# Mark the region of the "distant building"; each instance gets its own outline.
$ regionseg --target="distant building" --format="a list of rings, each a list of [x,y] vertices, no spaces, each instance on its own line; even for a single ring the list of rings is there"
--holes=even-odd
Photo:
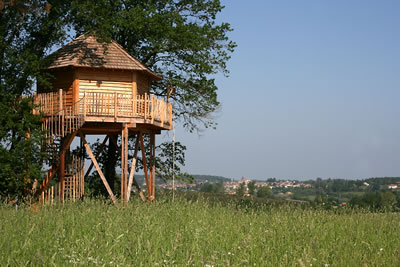
[[[398,185],[396,184],[392,184],[388,185],[388,188],[391,189],[397,189],[398,187]]]

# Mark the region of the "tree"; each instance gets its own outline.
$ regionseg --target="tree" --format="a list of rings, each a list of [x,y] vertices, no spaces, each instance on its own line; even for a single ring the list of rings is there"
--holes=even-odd
[[[270,187],[266,186],[265,186],[258,188],[257,193],[257,197],[264,198],[270,197],[272,195],[272,191]]]
[[[166,97],[168,85],[174,86],[176,93],[171,96],[175,120],[181,123],[190,132],[216,126],[212,114],[218,110],[217,89],[213,76],[218,72],[228,74],[226,63],[234,49],[236,44],[228,39],[227,34],[231,29],[229,23],[216,24],[216,16],[223,8],[219,0],[208,0],[204,1],[188,0],[176,1],[172,0],[160,1],[147,0],[143,1],[133,0],[90,0],[86,1],[74,1],[72,5],[70,20],[77,35],[84,33],[93,33],[101,39],[105,41],[115,40],[147,66],[163,76],[163,80],[152,85],[151,92],[157,96]],[[157,150],[163,154],[157,161],[158,171],[157,175],[165,179],[172,179],[171,167],[172,155],[168,149],[171,145],[167,143],[159,146]],[[186,173],[181,173],[179,168],[175,168],[175,177],[184,180],[191,179]],[[111,167],[116,160],[111,158],[107,165]],[[184,152],[186,147],[182,146],[178,152]],[[176,154],[178,159],[185,156]],[[142,166],[139,160],[138,167]]]
[[[73,1],[70,18],[77,35],[84,33],[94,33],[106,41],[115,40],[147,66],[163,76],[163,80],[153,85],[152,92],[156,95],[165,97],[167,93],[167,86],[171,85],[176,88],[176,93],[172,95],[175,117],[190,131],[204,127],[214,126],[212,115],[219,107],[219,103],[217,99],[217,87],[212,76],[218,72],[228,74],[226,63],[234,49],[236,44],[228,39],[227,34],[232,30],[228,23],[217,24],[216,17],[223,8],[219,0],[207,0],[203,1],[191,0],[167,0],[163,1],[143,0],[90,0],[86,1]]]
[[[238,188],[236,190],[236,195],[241,197],[244,196],[246,189],[246,187],[244,183],[240,183]]]
[[[186,147],[179,142],[175,142],[174,147],[175,155],[173,155],[173,142],[164,142],[156,147],[156,150],[158,153],[156,160],[156,176],[164,180],[172,179],[171,178],[174,174],[176,179],[189,182],[192,182],[194,178],[190,174],[181,171],[181,166],[185,166],[185,153]]]
[[[247,184],[248,190],[250,195],[254,195],[256,192],[256,188],[255,183],[256,182],[252,181],[248,183],[248,186]]]
[[[388,191],[381,194],[381,208],[385,209],[386,210],[393,210],[393,208],[395,208],[397,204],[397,201],[396,194],[392,192]]]
[[[25,188],[29,188],[29,182],[41,177],[41,163],[45,158],[45,154],[41,152],[40,145],[43,140],[39,119],[31,114],[32,106],[29,98],[21,98],[31,92],[36,79],[45,85],[49,77],[41,76],[39,68],[45,64],[45,55],[53,46],[62,43],[66,34],[65,21],[66,11],[69,5],[68,1],[48,1],[32,0],[30,1],[0,1],[0,196],[22,196]]]
[[[200,192],[215,193],[220,194],[224,193],[224,186],[222,182],[217,182],[215,183],[207,183],[203,184],[201,188],[200,187]]]
[[[350,201],[350,205],[355,207],[359,207],[366,208],[374,210],[378,209],[381,205],[381,195],[379,192],[371,193],[373,192],[368,192],[360,196],[354,196]]]

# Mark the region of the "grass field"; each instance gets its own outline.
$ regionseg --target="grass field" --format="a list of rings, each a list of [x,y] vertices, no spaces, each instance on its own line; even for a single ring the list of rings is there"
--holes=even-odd
[[[43,208],[36,212],[29,207],[11,207],[4,204],[0,206],[0,266],[48,265],[150,266],[183,266],[187,265],[200,266],[400,266],[400,215],[395,213],[373,213],[345,210],[339,211],[327,211],[285,206],[261,209],[243,208],[233,204],[223,205],[218,202],[176,200],[161,199],[154,203],[141,203],[137,201],[130,203],[128,207],[115,207],[99,200],[87,200],[83,202]]]

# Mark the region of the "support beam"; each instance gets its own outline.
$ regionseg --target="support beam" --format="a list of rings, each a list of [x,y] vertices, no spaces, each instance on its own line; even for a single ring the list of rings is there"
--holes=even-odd
[[[82,133],[80,132],[79,134],[83,141],[87,152],[93,162],[95,167],[101,178],[114,204],[116,205],[116,199],[112,191],[111,190],[107,181],[97,162],[97,161],[92,152],[89,145],[88,144]]]
[[[121,150],[120,154],[121,158],[121,173],[120,177],[121,185],[121,190],[120,194],[121,198],[121,202],[124,203],[124,183],[126,170],[125,167],[125,155],[124,151],[125,145],[125,133],[124,129],[122,129],[121,134]]]
[[[121,146],[122,153],[121,154],[121,199],[123,203],[127,203],[127,190],[128,160],[128,129],[126,124],[124,124],[123,127],[121,138],[122,141]]]
[[[151,168],[152,186],[151,191],[152,189],[152,200],[156,199],[155,198],[155,134],[152,133],[150,136],[150,137],[151,159],[152,163]]]
[[[150,201],[150,189],[148,173],[147,166],[145,151],[144,146],[143,136],[141,132],[140,131],[139,136],[141,149],[142,153],[142,157],[144,172],[146,185],[147,195],[147,196]]]
[[[131,169],[129,175],[129,179],[127,193],[127,201],[129,201],[132,188],[132,184],[134,184],[142,200],[145,201],[145,198],[141,190],[134,177],[134,174],[136,165],[137,157],[139,142],[139,134],[137,134],[136,139],[134,153],[131,164]]]
[[[108,141],[109,137],[108,135],[107,135],[100,146],[98,151],[97,152],[95,157],[96,159],[97,160],[104,148],[107,141]],[[94,163],[92,162],[85,174],[84,179],[88,178],[87,177],[90,173],[94,165]]]

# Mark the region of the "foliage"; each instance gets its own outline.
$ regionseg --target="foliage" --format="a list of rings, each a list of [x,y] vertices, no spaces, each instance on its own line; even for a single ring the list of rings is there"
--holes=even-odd
[[[264,187],[259,187],[257,191],[257,197],[264,198],[272,196],[272,192],[271,188],[267,186],[262,186]]]
[[[189,130],[199,129],[201,125],[207,127],[213,126],[214,122],[211,115],[218,109],[219,103],[217,99],[217,87],[212,76],[218,72],[227,73],[226,63],[234,49],[236,44],[228,39],[227,33],[232,30],[228,23],[217,23],[216,19],[217,15],[223,8],[219,0],[208,0],[204,1],[190,0],[168,0],[164,1],[142,0],[89,0],[85,1],[73,1],[71,12],[71,22],[77,35],[84,33],[95,33],[98,37],[108,41],[112,38],[120,44],[147,66],[163,76],[163,80],[153,85],[152,93],[159,96],[167,96],[167,86],[171,85],[176,89],[176,93],[172,95],[175,116]]]
[[[334,205],[338,205],[343,202],[348,202],[353,198],[359,197],[366,193],[381,193],[385,192],[389,189],[388,185],[393,184],[400,185],[400,177],[375,177],[377,178],[372,178],[356,180],[342,179],[324,179],[318,178],[314,180],[301,181],[303,183],[312,185],[309,187],[304,187],[280,188],[276,187],[272,190],[276,193],[279,192],[285,193],[289,191],[293,193],[289,198],[295,199],[313,201],[317,195],[325,196],[327,203]]]
[[[4,106],[4,102],[0,102],[0,158],[1,165],[0,172],[0,197],[11,196],[21,197],[24,193],[24,189],[32,187],[32,180],[41,178],[41,162],[46,159],[46,155],[41,152],[40,143],[43,141],[41,131],[37,130],[37,126],[40,122],[38,117],[31,114],[30,99],[25,99],[21,102],[18,98],[11,101],[10,97],[8,103],[13,103],[10,109],[9,105]]]
[[[382,208],[384,209],[391,210],[398,204],[397,201],[396,194],[392,192],[388,191],[381,194],[381,203],[380,203]]]
[[[255,195],[256,191],[255,181],[252,181],[248,183],[247,186],[249,195]]]
[[[382,193],[378,192],[370,193],[366,193],[360,196],[356,196],[351,199],[350,204],[354,207],[361,207],[367,209],[374,210],[372,211],[381,210],[396,211],[400,210],[400,207],[398,207],[398,203],[396,193],[388,191]]]
[[[387,185],[392,184],[400,183],[400,177],[379,177],[375,178],[371,178],[359,180],[339,179],[324,179],[318,178],[315,180],[309,180],[303,182],[313,185],[314,190],[319,190],[320,192],[330,194],[330,193],[347,192],[382,192],[387,189]]]
[[[220,176],[208,175],[192,175],[196,183],[207,181],[210,182],[228,182],[232,180],[229,178],[224,177]]]
[[[240,183],[237,189],[236,190],[236,195],[239,196],[244,196],[244,195],[246,191],[246,187],[244,183]]]
[[[175,145],[171,142],[164,142],[155,148],[158,153],[156,159],[156,176],[164,180],[164,181],[172,179],[175,175],[175,179],[188,182],[192,182],[194,178],[189,174],[181,171],[181,166],[185,166],[185,153],[186,147],[179,142],[175,142]]]
[[[35,212],[29,207],[17,207],[0,204],[1,229],[0,234],[0,261],[4,266],[48,265],[60,266],[69,265],[77,265],[90,266],[94,265],[185,266],[189,265],[202,266],[357,266],[361,265],[376,266],[399,266],[400,226],[399,214],[395,213],[376,214],[367,211],[346,209],[340,210],[319,210],[290,206],[271,207],[255,211],[246,204],[241,205],[202,201],[204,200],[187,201],[178,197],[173,201],[167,197],[150,204],[139,200],[129,203],[127,207],[115,207],[102,200],[87,200],[82,203],[68,203],[63,207],[44,207]]]
[[[41,163],[45,158],[40,148],[42,140],[39,119],[31,114],[32,107],[30,99],[21,97],[30,94],[36,79],[45,85],[49,78],[40,75],[40,67],[44,64],[46,52],[53,46],[63,42],[65,33],[64,23],[65,9],[68,5],[67,1],[48,1],[33,0],[29,1],[0,1],[0,12],[0,196],[8,195],[15,197],[23,195],[24,188],[31,188],[30,182],[41,177]],[[30,139],[26,137],[30,131]]]
[[[201,186],[200,191],[200,192],[215,193],[220,194],[224,193],[224,186],[222,182],[218,182],[214,183],[206,183]]]

